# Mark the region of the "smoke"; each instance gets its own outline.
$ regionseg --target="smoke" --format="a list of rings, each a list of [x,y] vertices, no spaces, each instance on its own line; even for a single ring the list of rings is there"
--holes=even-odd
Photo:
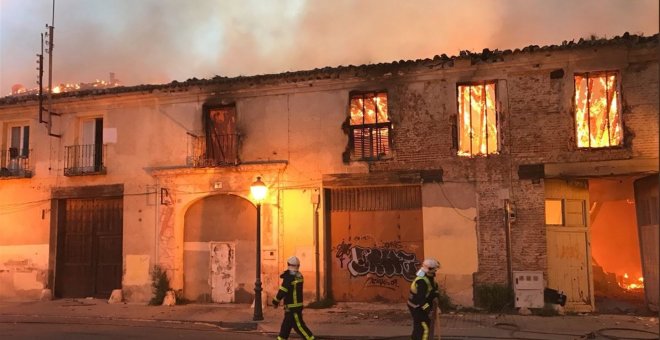
[[[69,82],[88,82],[98,79],[106,79],[111,71],[126,85],[182,81],[192,77],[203,78],[274,73],[342,65],[387,62],[396,60],[426,58],[439,54],[455,55],[461,50],[503,49],[537,45],[555,44],[592,35],[609,38],[627,32],[651,35],[658,32],[658,0],[554,0],[518,0],[496,1],[474,0],[453,1],[429,0],[404,1],[392,0],[344,0],[322,1],[287,0],[264,1],[256,0],[233,1],[201,0],[56,0],[55,21],[54,84]],[[51,18],[52,0],[0,0],[0,94],[8,93],[12,83],[22,83],[29,87],[36,86],[35,54],[39,52],[39,35]]]

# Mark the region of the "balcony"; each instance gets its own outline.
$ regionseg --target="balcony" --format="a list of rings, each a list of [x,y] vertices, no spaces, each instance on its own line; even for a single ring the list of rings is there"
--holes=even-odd
[[[30,161],[29,157],[32,151],[27,149],[20,150],[17,148],[10,148],[7,150],[0,150],[0,178],[4,179],[15,178],[28,178],[32,177],[32,170],[30,170]]]
[[[206,136],[189,135],[191,136],[188,150],[187,165],[194,167],[218,167],[239,165],[240,161],[238,157],[238,147],[240,138],[240,134],[227,134],[223,135],[210,135],[208,139]]]
[[[65,155],[64,176],[76,176],[102,174],[106,173],[105,161],[106,145],[98,144],[92,144],[88,145],[79,145],[65,146]]]

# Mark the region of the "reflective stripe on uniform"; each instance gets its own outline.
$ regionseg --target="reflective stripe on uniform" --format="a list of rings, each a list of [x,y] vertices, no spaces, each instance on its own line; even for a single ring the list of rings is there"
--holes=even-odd
[[[295,304],[299,304],[298,302],[298,299],[296,285],[299,283],[303,283],[303,281],[302,277],[294,280],[293,280],[291,284],[293,288],[293,304],[287,305],[290,306],[291,306]],[[301,303],[300,303],[301,306],[303,304]]]
[[[427,340],[428,338],[429,328],[427,323],[423,321],[422,320],[421,324],[424,330],[422,336],[422,340]]]
[[[427,285],[427,293],[426,291],[425,297],[427,297],[429,296],[432,289],[432,286],[430,281],[426,276],[420,277],[419,276],[415,278],[415,280],[411,283],[411,287],[410,289],[413,294],[417,294],[417,288],[416,284],[418,280],[423,280]]]
[[[297,327],[300,332],[304,337],[307,340],[312,340],[315,338],[312,336],[308,335],[304,328],[302,326],[298,313],[293,313],[294,317]]]
[[[285,292],[288,292],[288,289],[282,286],[280,286],[279,289]]]
[[[429,303],[425,303],[422,307],[423,310],[425,310],[430,307]]]
[[[302,307],[303,305],[303,303],[294,303],[290,304],[287,304],[286,307],[293,308],[298,307]]]

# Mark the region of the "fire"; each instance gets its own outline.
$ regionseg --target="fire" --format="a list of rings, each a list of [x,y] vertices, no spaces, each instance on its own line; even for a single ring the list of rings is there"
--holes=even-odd
[[[623,274],[625,275],[617,277],[617,282],[621,288],[628,290],[634,290],[643,289],[644,287],[644,278],[642,277],[638,277],[636,281],[635,280],[631,280],[629,274],[628,276],[628,272]]]
[[[351,125],[375,124],[376,123],[389,122],[387,107],[387,94],[382,92],[380,93],[373,93],[362,95],[357,95],[352,97],[350,103],[350,121]]]
[[[468,156],[494,154],[498,152],[497,121],[496,107],[495,102],[496,96],[495,92],[496,90],[494,82],[481,85],[466,85],[458,86],[458,105],[459,109],[458,154],[462,156]]]
[[[618,98],[619,97],[617,75],[611,72],[575,75],[575,112],[577,139],[578,147],[606,147],[620,145],[622,141],[622,130]]]

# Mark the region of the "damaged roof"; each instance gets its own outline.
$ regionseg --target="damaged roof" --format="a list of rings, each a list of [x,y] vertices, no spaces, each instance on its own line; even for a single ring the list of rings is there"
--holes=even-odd
[[[563,41],[561,45],[550,45],[544,46],[530,45],[521,49],[494,50],[484,49],[480,52],[462,51],[457,56],[437,55],[432,58],[412,60],[403,60],[384,63],[317,68],[318,69],[259,75],[231,77],[216,76],[209,79],[202,79],[192,78],[183,82],[175,81],[164,84],[152,84],[83,90],[54,94],[53,98],[61,98],[80,97],[137,92],[170,91],[184,91],[193,86],[202,87],[216,85],[247,86],[301,82],[318,80],[379,75],[415,68],[426,67],[430,69],[452,67],[455,60],[469,60],[474,64],[503,61],[504,56],[547,52],[552,51],[575,50],[595,47],[623,45],[629,46],[650,44],[655,46],[658,42],[659,34],[648,37],[626,33],[610,39],[579,39],[579,41]],[[38,95],[24,95],[22,96],[9,96],[0,98],[0,105],[9,105],[38,100]]]

